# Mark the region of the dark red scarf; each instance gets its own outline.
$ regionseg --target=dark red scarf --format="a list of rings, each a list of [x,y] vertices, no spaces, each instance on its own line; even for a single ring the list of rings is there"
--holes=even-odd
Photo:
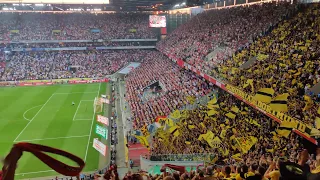
[[[78,176],[84,167],[85,165],[84,161],[80,158],[70,153],[61,150],[46,146],[36,144],[21,142],[22,143],[15,144],[8,155],[6,157],[4,161],[4,165],[2,169],[2,173],[0,170],[0,180],[14,180],[15,171],[16,169],[18,160],[20,159],[24,151],[29,152],[33,154],[52,169],[61,174],[67,176]],[[77,163],[79,167],[70,166],[49,156],[45,152],[51,153],[63,156],[72,160]]]

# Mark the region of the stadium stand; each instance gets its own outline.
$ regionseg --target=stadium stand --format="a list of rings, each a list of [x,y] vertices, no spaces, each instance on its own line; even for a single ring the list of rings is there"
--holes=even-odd
[[[166,56],[172,55],[185,61],[206,73],[242,89],[247,93],[255,95],[261,93],[260,100],[270,103],[272,98],[262,96],[269,93],[275,96],[286,94],[282,101],[288,101],[288,110],[282,106],[277,106],[276,111],[287,112],[291,116],[304,121],[308,125],[319,128],[320,122],[314,121],[319,114],[319,95],[310,90],[320,83],[319,43],[320,39],[320,16],[319,4],[293,5],[286,3],[267,3],[256,5],[205,11],[181,26],[157,45],[160,51],[141,50],[44,52],[39,53],[17,52],[10,55],[7,63],[0,62],[1,80],[47,79],[60,78],[84,77],[97,78],[112,74],[133,60],[143,64],[125,76],[126,99],[132,112],[132,118],[135,122],[133,135],[145,146],[150,149],[149,161],[184,161],[197,160],[199,154],[204,157],[205,167],[198,166],[187,172],[185,167],[168,164],[161,167],[161,175],[149,175],[148,172],[127,173],[124,178],[129,180],[144,179],[164,179],[168,180],[179,179],[225,179],[248,180],[252,179],[291,180],[320,180],[320,148],[292,132],[292,128],[275,122],[270,118],[209,83],[199,76],[190,71],[183,69]],[[106,38],[151,38],[155,36],[147,29],[145,16],[140,15],[128,16],[124,14],[92,15],[84,14],[70,15],[30,13],[23,16],[4,13],[0,18],[0,30],[8,33],[1,38],[5,40],[93,39]],[[103,179],[118,180],[119,176],[116,165],[112,165],[104,172]],[[111,130],[111,145],[117,145],[117,126]],[[111,164],[115,164],[117,151],[111,149]],[[99,33],[91,33],[89,29],[99,29]],[[204,104],[199,102],[203,97],[208,101]],[[74,67],[78,68],[73,74],[70,69]],[[167,167],[177,172],[166,172]],[[19,49],[26,45],[14,45]],[[136,33],[128,31],[136,28]],[[65,44],[54,45],[61,47]],[[120,46],[110,43],[111,46]],[[89,175],[90,179],[96,177]]]
[[[38,52],[34,53],[26,52],[16,52],[10,55],[5,71],[1,78],[2,81],[18,80],[22,80],[26,79],[30,80],[39,79],[58,79],[78,77],[79,78],[100,78],[114,73],[131,61],[142,61],[144,56],[150,51],[142,50],[125,50],[111,51],[104,50],[106,51],[74,51],[52,52]],[[75,72],[70,71],[71,67],[77,68]]]
[[[289,115],[298,119],[302,120],[307,124],[319,128],[319,122],[316,124],[317,111],[319,107],[319,92],[310,90],[320,82],[320,68],[319,49],[318,44],[320,40],[319,35],[319,9],[318,4],[313,4],[302,7],[300,12],[290,19],[282,22],[269,34],[258,39],[248,47],[237,53],[231,58],[225,61],[218,66],[217,71],[213,71],[214,76],[219,77],[244,90],[248,93],[256,94],[262,88],[270,88],[274,90],[275,96],[288,93],[288,110],[284,109],[278,109],[284,112],[288,111]],[[257,59],[246,68],[241,67],[246,61],[253,58]],[[247,82],[252,80],[252,85],[246,86]]]
[[[0,31],[3,32],[0,38],[4,41],[31,40],[73,40],[96,39],[132,39],[136,38],[140,39],[147,38],[154,38],[155,36],[148,27],[148,16],[144,14],[128,14],[124,13],[110,14],[75,13],[69,14],[59,13],[55,14],[51,13],[8,13],[2,12],[0,20]]]
[[[317,47],[319,23],[318,22],[318,4],[307,5],[303,4],[297,5],[267,3],[265,4],[210,11],[200,14],[187,23],[181,26],[166,39],[158,44],[158,49],[169,56],[180,58],[200,70],[214,77],[243,89],[247,92],[254,95],[263,88],[271,88],[275,91],[274,96],[281,95],[288,92],[288,109],[276,109],[286,113],[287,111],[290,116],[300,120],[313,127],[319,128],[320,121],[316,120],[318,115],[317,111],[319,107],[318,102],[320,97],[319,84],[319,51]],[[215,16],[220,18],[213,19]],[[235,16],[230,19],[229,16]],[[238,27],[235,29],[230,27]]]
[[[182,69],[159,52],[155,51],[150,51],[144,58],[144,63],[133,72],[128,75],[126,79],[126,84],[127,94],[126,99],[129,103],[133,115],[132,117],[136,122],[135,126],[139,128],[146,124],[152,123],[157,116],[162,115],[167,115],[172,111],[181,107],[187,103],[187,97],[190,96],[200,97],[210,92],[210,86],[209,84],[192,73]],[[155,89],[148,87],[155,83],[159,83],[159,87],[160,91],[148,93],[149,90]]]
[[[167,55],[170,54],[182,59],[200,69],[208,71],[212,70],[218,63],[235,52],[242,47],[246,46],[254,41],[257,36],[262,36],[280,21],[294,12],[295,6],[287,4],[278,5],[274,3],[266,3],[249,6],[241,6],[233,8],[229,8],[214,10],[209,10],[196,16],[186,23],[180,26],[165,39],[159,42],[158,49]]]

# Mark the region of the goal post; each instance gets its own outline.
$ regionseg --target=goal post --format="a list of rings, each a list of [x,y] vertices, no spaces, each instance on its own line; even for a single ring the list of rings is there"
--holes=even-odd
[[[102,112],[103,108],[103,102],[101,98],[97,97],[95,97],[94,104],[94,113],[98,113]]]

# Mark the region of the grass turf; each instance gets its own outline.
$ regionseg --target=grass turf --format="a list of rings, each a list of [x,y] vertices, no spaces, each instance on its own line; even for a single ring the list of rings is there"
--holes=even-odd
[[[51,146],[57,148],[70,152],[86,160],[86,166],[83,172],[96,170],[98,166],[99,154],[92,146],[93,139],[98,137],[94,132],[96,121],[92,121],[95,117],[93,109],[94,98],[101,94],[106,94],[108,83],[98,83],[94,84],[60,85],[46,86],[24,87],[10,87],[0,88],[0,155],[4,156],[8,153],[15,142],[23,141]],[[16,171],[16,179],[20,179],[58,175],[30,153],[24,153],[18,163],[18,167]],[[70,165],[76,165],[71,162],[61,157],[52,155],[54,157]],[[72,101],[76,103],[72,107]],[[91,135],[89,134],[92,126]]]

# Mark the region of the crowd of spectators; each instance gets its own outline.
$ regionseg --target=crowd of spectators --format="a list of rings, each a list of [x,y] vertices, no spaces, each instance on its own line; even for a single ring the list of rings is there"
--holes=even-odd
[[[138,41],[134,42],[130,41],[118,41],[120,42],[114,41],[108,41],[104,42],[78,42],[58,43],[27,43],[29,44],[24,43],[4,44],[0,45],[0,47],[9,48],[12,50],[26,48],[56,48],[75,47],[111,47],[130,46],[148,46],[155,45],[155,42],[145,41]]]
[[[299,155],[299,156],[295,158],[295,162],[291,162],[286,160],[281,157],[273,160],[267,159],[262,155],[258,163],[253,163],[233,165],[215,165],[195,166],[196,170],[187,171],[186,166],[179,166],[171,164],[166,164],[161,167],[161,174],[152,175],[142,171],[135,173],[128,172],[124,179],[125,180],[141,180],[145,179],[152,180],[265,180],[269,179],[276,180],[316,180],[320,178],[320,174],[318,169],[311,168],[315,165],[319,165],[319,160],[310,160],[314,158],[311,158],[308,154],[307,150],[303,150]],[[119,179],[115,174],[107,179],[115,180]]]
[[[293,17],[279,24],[270,34],[258,39],[249,46],[236,54],[232,58],[228,59],[219,65],[217,69],[213,71],[213,76],[220,77],[230,83],[244,90],[245,92],[254,94],[262,88],[273,88],[275,92],[274,96],[285,93],[289,93],[288,104],[288,111],[289,115],[298,119],[302,120],[307,124],[311,126],[316,126],[315,120],[318,115],[317,111],[319,107],[320,94],[314,92],[310,89],[320,82],[320,49],[318,45],[320,42],[320,15],[319,4],[312,4],[301,7],[300,12]],[[241,68],[242,64],[255,57],[258,59],[247,68]],[[252,80],[253,88],[244,86],[249,79]]]
[[[235,52],[240,48],[253,42],[256,37],[265,34],[270,28],[289,15],[294,11],[295,5],[284,4],[278,5],[274,3],[265,3],[249,6],[243,6],[205,11],[204,13],[199,14],[186,23],[180,26],[165,39],[159,42],[158,49],[167,55],[170,54],[187,62],[204,71],[212,70],[214,66]],[[204,61],[207,55],[216,50],[218,51],[206,61]]]
[[[0,79],[0,80],[4,81],[46,79],[80,78],[100,78],[114,73],[121,69],[129,62],[141,62],[143,59],[150,51],[146,50],[105,50],[103,51],[71,51],[49,52],[15,52],[8,56],[9,60],[6,64],[5,71]]]
[[[251,6],[207,11],[198,15],[185,24],[181,26],[165,39],[158,44],[158,49],[164,53],[184,60],[198,69],[214,77],[238,87],[253,95],[262,88],[273,88],[275,91],[274,97],[280,94],[289,93],[288,104],[288,112],[290,116],[303,121],[310,126],[316,127],[315,120],[318,115],[317,111],[319,107],[320,94],[311,92],[310,89],[320,82],[320,63],[319,56],[320,50],[318,46],[320,40],[319,31],[320,27],[319,18],[319,3],[311,4],[290,5],[286,3],[265,3]],[[246,62],[254,58],[258,58],[248,68],[242,67]],[[247,86],[248,80],[253,82],[253,88]]]
[[[126,77],[126,93],[127,91],[126,100],[128,101],[132,114],[132,119],[134,119],[136,123],[136,127],[140,127],[153,121],[157,116],[166,115],[176,109],[178,109],[187,103],[187,97],[191,96],[200,97],[210,92],[211,90],[210,86],[207,82],[190,71],[184,70],[171,61],[164,55],[157,51],[150,51],[142,60],[146,63],[143,63]],[[161,93],[157,96],[144,100],[143,95],[144,89],[156,81],[163,85]]]
[[[102,14],[80,13],[67,14],[61,13],[6,13],[2,12],[0,16],[0,31],[1,33],[0,38],[3,41],[16,40],[73,40],[96,39],[113,39],[154,38],[155,34],[150,30],[149,26],[148,15],[136,13],[130,14],[121,13],[113,14]]]
[[[285,153],[289,157],[298,150],[297,144],[300,145],[298,136],[288,136],[286,139],[274,133],[277,129],[278,125],[273,120],[241,102],[231,95],[221,92],[218,97],[214,114],[207,113],[212,109],[207,106],[202,106],[193,110],[185,110],[186,116],[180,117],[179,122],[187,122],[185,123],[180,123],[179,126],[180,135],[174,138],[171,134],[169,139],[173,139],[172,141],[168,142],[161,140],[161,141],[156,137],[153,142],[154,144],[150,155],[165,154],[187,154],[208,153],[219,154],[221,158],[229,157],[229,155],[233,155],[242,152],[232,146],[235,146],[232,139],[239,137],[247,137],[252,136],[258,138],[256,145],[252,150],[252,151],[245,155],[246,158],[250,156],[254,157],[262,154],[271,154],[279,156],[285,148],[287,149]],[[209,130],[213,132],[213,134],[221,140],[221,144],[218,149],[210,147],[207,142],[198,140],[198,138],[201,134],[205,134]],[[190,124],[195,127],[190,128]],[[230,113],[234,114],[231,116],[228,114]],[[191,143],[184,143],[187,141]]]
[[[227,94],[223,92],[219,92],[215,107],[215,111],[214,115],[207,113],[213,109],[208,106],[201,106],[192,110],[184,110],[183,115],[176,121],[177,123],[179,134],[175,135],[167,130],[158,129],[153,138],[151,149],[150,160],[174,161],[181,160],[199,160],[198,156],[204,155],[209,157],[204,160],[210,170],[210,179],[245,179],[256,174],[260,174],[260,177],[255,177],[261,180],[268,178],[275,180],[280,180],[279,163],[287,162],[298,163],[302,156],[308,156],[304,163],[308,161],[307,165],[307,169],[319,173],[320,161],[319,162],[320,148],[312,146],[310,142],[290,132],[282,133],[278,124],[268,117],[253,109],[231,95]],[[206,173],[198,169],[198,173],[192,172],[183,174],[185,180],[194,178],[199,179]],[[204,134],[208,134],[209,131],[213,133],[214,142],[210,142],[204,138],[199,138]],[[257,141],[248,146],[251,137],[255,137]],[[231,112],[235,117],[229,115]],[[282,179],[285,174],[281,174]],[[304,153],[301,156],[300,152]],[[181,154],[181,159],[178,158]]]

